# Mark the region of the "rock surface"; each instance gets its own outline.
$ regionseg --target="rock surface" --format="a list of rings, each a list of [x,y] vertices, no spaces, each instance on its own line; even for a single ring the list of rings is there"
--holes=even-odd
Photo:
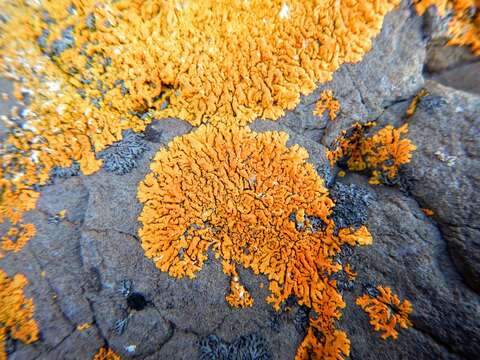
[[[386,17],[384,26],[372,49],[360,63],[342,66],[331,82],[322,85],[295,109],[276,122],[258,120],[251,127],[256,131],[281,130],[290,134],[289,144],[299,144],[308,150],[311,161],[332,191],[339,187],[361,189],[369,204],[358,203],[368,216],[367,225],[374,238],[373,246],[355,249],[349,260],[359,275],[354,284],[343,293],[347,305],[338,324],[351,339],[351,359],[477,359],[480,352],[480,221],[478,217],[480,178],[479,150],[480,118],[480,96],[441,85],[424,74],[427,50],[423,21],[405,3]],[[148,171],[152,157],[174,137],[192,131],[191,126],[174,118],[152,123],[145,132],[146,151],[139,157],[131,172],[121,175],[101,170],[94,175],[57,178],[43,188],[37,209],[27,214],[27,220],[37,224],[37,234],[20,253],[8,253],[0,265],[10,275],[21,271],[30,281],[26,294],[34,298],[36,306],[35,318],[41,329],[41,340],[30,346],[17,342],[8,359],[91,359],[100,346],[109,346],[124,359],[197,359],[200,354],[200,342],[212,334],[224,344],[232,344],[241,336],[257,334],[263,338],[272,359],[292,359],[305,331],[306,310],[293,303],[284,311],[277,313],[263,300],[268,296],[267,280],[240,268],[240,277],[256,302],[252,308],[239,310],[230,308],[224,298],[228,290],[228,282],[219,263],[212,256],[195,280],[176,280],[161,272],[144,255],[137,236],[140,205],[136,199],[136,188]],[[424,86],[428,92],[409,121],[409,137],[418,148],[402,175],[402,187],[371,186],[364,175],[349,175],[339,179],[326,160],[325,151],[339,133],[355,122],[377,119],[379,123],[400,124],[411,99]],[[412,328],[401,330],[397,341],[383,340],[372,328],[365,313],[354,302],[368,286],[390,285],[402,299],[409,299],[413,303]],[[332,89],[342,105],[338,118],[334,121],[311,114],[322,89]],[[132,309],[119,289],[123,280],[131,280],[134,291],[145,297],[147,306],[140,310]],[[127,319],[126,326],[121,334],[114,329],[117,321]],[[1,102],[0,111],[5,114],[11,103]],[[463,87],[439,78],[440,82],[459,89]],[[433,209],[434,215],[428,218],[421,208]],[[54,216],[63,210],[67,210],[64,220]],[[81,324],[92,325],[82,330]]]

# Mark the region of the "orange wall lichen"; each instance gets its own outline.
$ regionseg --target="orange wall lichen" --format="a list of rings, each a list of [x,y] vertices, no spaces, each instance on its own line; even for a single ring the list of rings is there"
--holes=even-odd
[[[335,120],[340,109],[340,102],[333,98],[333,94],[332,90],[325,90],[320,94],[320,98],[316,104],[315,110],[313,112],[314,115],[321,116],[323,115],[324,111],[329,110],[329,117],[331,121]]]
[[[21,274],[16,274],[13,278],[9,278],[4,271],[0,268],[0,340],[2,340],[0,346],[0,359],[6,359],[5,344],[7,337],[22,341],[23,343],[30,344],[38,340],[39,332],[38,327],[33,317],[35,308],[33,300],[24,297],[23,290],[28,283],[27,279]]]
[[[378,295],[374,298],[367,294],[357,298],[356,302],[368,315],[370,319],[370,323],[374,328],[374,330],[383,332],[381,336],[383,340],[391,337],[396,340],[398,336],[397,325],[402,328],[407,328],[413,326],[409,319],[409,316],[413,309],[411,303],[407,300],[401,302],[397,295],[393,294],[390,288],[381,286],[379,286],[375,289],[378,290]]]
[[[12,226],[2,238],[0,242],[0,259],[4,256],[4,252],[12,251],[15,252],[19,252],[26,244],[30,239],[36,235],[36,229],[34,224],[29,223],[27,224],[23,224],[20,226]]]
[[[120,356],[118,356],[112,349],[103,347],[99,349],[99,351],[95,355],[92,360],[121,360]]]
[[[203,125],[193,133],[173,139],[168,148],[158,151],[150,167],[151,171],[139,185],[138,198],[143,205],[139,220],[142,226],[139,232],[145,255],[153,260],[158,268],[175,277],[195,277],[207,258],[207,250],[212,250],[216,257],[223,259],[225,274],[233,277],[232,302],[236,307],[239,296],[236,287],[240,285],[235,263],[267,276],[271,294],[266,300],[278,310],[282,302],[292,295],[296,296],[299,303],[313,309],[318,317],[310,319],[310,326],[324,335],[324,342],[312,335],[306,337],[296,356],[301,359],[312,346],[316,349],[316,358],[338,358],[339,354],[348,355],[349,344],[345,333],[335,329],[334,321],[341,316],[341,310],[345,305],[334,281],[328,277],[342,268],[331,259],[339,252],[341,244],[358,245],[371,244],[372,238],[364,226],[359,229],[340,229],[336,236],[335,225],[330,217],[333,204],[323,183],[311,164],[307,163],[308,152],[297,145],[286,147],[288,134],[279,132],[256,133],[244,127]],[[323,229],[314,229],[308,224],[311,217],[317,217],[324,225]],[[304,221],[305,226],[297,230],[291,214]]]
[[[288,4],[280,0],[228,1],[185,1],[178,3],[155,0],[142,1],[136,0],[106,3],[93,0],[47,0],[40,2],[24,2],[1,0],[4,21],[0,22],[0,68],[3,74],[16,82],[14,94],[26,109],[21,124],[10,122],[11,134],[0,150],[0,223],[9,218],[14,224],[20,221],[23,213],[34,208],[39,195],[33,185],[45,185],[54,166],[68,167],[76,160],[83,174],[88,175],[100,169],[103,162],[94,155],[121,138],[123,130],[143,131],[153,118],[176,116],[195,125],[206,122],[245,124],[258,117],[276,119],[299,102],[300,94],[312,93],[317,83],[330,80],[333,72],[346,62],[358,62],[371,47],[373,37],[379,33],[385,15],[398,4],[399,0],[365,0],[340,3],[333,0],[304,1],[292,0]]]
[[[363,124],[355,123],[349,131],[344,131],[342,136],[335,140],[335,148],[327,153],[327,157],[330,161],[332,165],[342,159],[346,159],[349,170],[356,171],[362,171],[366,170],[371,171],[370,184],[379,184],[385,179],[392,182],[397,176],[400,166],[410,162],[412,154],[416,147],[409,139],[402,138],[408,131],[408,124],[404,124],[398,128],[388,125],[369,136],[364,133],[376,124],[372,122]]]
[[[469,46],[475,55],[480,55],[480,10],[478,0],[414,0],[416,10],[419,15],[423,15],[430,6],[435,6],[440,16],[444,17],[448,13],[452,13],[451,18],[448,24],[448,35],[450,36],[449,45],[462,45]]]
[[[12,19],[5,27],[9,34],[3,43],[9,53],[27,50],[36,61],[42,59],[41,51],[49,53],[55,60],[56,69],[49,67],[40,71],[54,71],[62,81],[56,98],[48,107],[54,115],[60,104],[63,115],[80,122],[83,127],[93,130],[100,129],[100,142],[113,142],[107,137],[117,137],[119,125],[112,126],[120,116],[124,116],[126,125],[133,120],[128,111],[156,110],[158,116],[172,116],[184,119],[195,125],[206,122],[216,123],[228,121],[244,125],[258,117],[276,119],[299,102],[299,95],[313,92],[316,83],[331,80],[332,74],[341,64],[358,62],[371,47],[373,37],[379,33],[385,15],[398,4],[399,0],[337,2],[333,0],[292,0],[287,3],[279,0],[225,1],[184,1],[180,3],[151,0],[145,1],[133,0],[103,4],[93,0],[43,1],[43,7],[28,6],[9,1]],[[104,109],[99,111],[89,104],[90,115],[84,115],[86,101],[74,95],[76,88],[85,91],[87,98],[101,98]],[[70,26],[75,42],[60,53],[53,51],[55,43]],[[6,66],[21,71],[21,66],[5,59]],[[77,8],[71,15],[66,11],[71,3]],[[53,21],[45,22],[45,10]],[[34,46],[40,37],[43,47]],[[104,63],[105,58],[109,59],[107,67]]]

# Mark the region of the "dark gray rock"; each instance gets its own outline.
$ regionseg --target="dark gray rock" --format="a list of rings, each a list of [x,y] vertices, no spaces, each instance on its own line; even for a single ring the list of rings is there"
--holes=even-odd
[[[446,86],[451,87],[456,89],[473,93],[480,94],[480,72],[480,62],[473,62],[469,63],[463,64],[439,73],[432,77],[432,79]]]
[[[448,254],[446,244],[440,232],[432,221],[424,215],[415,200],[403,194],[398,190],[382,186],[370,187],[374,200],[369,207],[369,216],[368,227],[374,238],[374,245],[355,249],[349,261],[358,272],[353,291],[343,293],[347,304],[340,322],[340,327],[344,328],[350,336],[351,341],[352,359],[408,359],[412,358],[431,359],[458,359],[465,358],[474,359],[479,350],[478,331],[480,324],[480,299],[476,294],[463,284]],[[412,328],[400,330],[398,340],[382,340],[378,333],[373,333],[366,314],[355,303],[355,298],[365,293],[367,286],[387,285],[402,299],[409,299],[413,303]],[[348,177],[343,181],[366,185],[366,178],[356,175]]]
[[[452,257],[464,279],[474,289],[480,293],[480,222],[477,215],[480,207],[480,198],[478,192],[480,185],[480,163],[478,150],[480,146],[478,135],[480,131],[480,97],[451,89],[430,81],[427,84],[428,96],[422,99],[416,112],[410,122],[410,132],[409,136],[418,148],[407,171],[412,194],[423,207],[433,210],[434,220],[438,222]]]

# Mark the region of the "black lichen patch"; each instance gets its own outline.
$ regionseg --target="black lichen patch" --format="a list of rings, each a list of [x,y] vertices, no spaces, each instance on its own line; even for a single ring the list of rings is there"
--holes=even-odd
[[[143,136],[132,131],[125,131],[123,139],[99,153],[98,157],[104,161],[103,167],[106,171],[121,175],[127,174],[132,171],[132,169],[136,167],[137,161],[148,148]]]
[[[334,221],[336,225],[337,229],[344,228],[353,228],[357,229],[366,223],[368,219],[368,207],[370,200],[370,196],[367,190],[355,184],[348,184],[336,183],[331,190],[331,196],[335,203],[332,215]]]
[[[128,295],[126,299],[127,303],[127,306],[131,309],[138,311],[142,310],[146,307],[148,302],[147,301],[144,295],[139,292],[132,292],[132,293]]]
[[[240,337],[231,343],[224,342],[217,335],[211,335],[202,339],[199,344],[199,360],[268,360],[272,359],[262,336],[257,333],[252,333],[241,337]]]

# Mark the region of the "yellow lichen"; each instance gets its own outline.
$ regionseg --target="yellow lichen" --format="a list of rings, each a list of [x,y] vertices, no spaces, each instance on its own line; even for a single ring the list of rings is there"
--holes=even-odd
[[[112,349],[108,348],[108,349],[103,347],[99,349],[99,351],[95,355],[92,360],[121,360],[120,356],[117,355]]]
[[[478,0],[414,0],[415,8],[419,15],[423,15],[426,10],[431,6],[436,6],[440,16],[444,17],[447,13],[451,13],[451,17],[448,24],[448,34],[450,38],[448,45],[462,45],[469,46],[475,55],[480,55],[480,9]]]
[[[9,278],[4,271],[0,268],[0,340],[2,340],[0,346],[0,359],[6,359],[5,347],[5,343],[7,336],[13,339],[19,340],[26,344],[30,344],[38,340],[39,332],[38,327],[33,317],[35,308],[33,300],[24,297],[23,289],[28,283],[27,279],[21,274],[16,274],[13,278]]]
[[[239,264],[269,278],[270,296],[266,299],[276,310],[291,295],[296,296],[299,303],[314,309],[316,317],[310,319],[310,325],[322,337],[306,338],[296,357],[304,358],[306,350],[313,346],[319,350],[313,358],[338,358],[339,354],[348,355],[348,341],[345,334],[334,327],[334,321],[340,317],[344,303],[336,288],[335,282],[328,277],[342,268],[331,259],[339,252],[341,244],[364,245],[372,243],[367,228],[335,230],[335,225],[330,216],[333,204],[323,183],[311,164],[307,163],[308,152],[297,145],[286,147],[288,134],[276,132],[255,133],[244,127],[220,126],[202,126],[193,133],[176,138],[164,149],[157,153],[150,167],[151,171],[139,185],[138,197],[143,206],[139,219],[142,226],[139,232],[145,255],[153,260],[158,268],[175,277],[195,277],[207,258],[207,250],[211,249],[217,258],[222,258],[225,273],[233,278],[232,301],[238,300],[239,283],[234,264]],[[315,216],[324,226],[320,229],[314,229],[309,225],[298,231],[294,220],[306,220]]]
[[[329,112],[329,116],[330,120],[334,121],[340,109],[340,105],[339,101],[333,98],[333,92],[330,90],[326,90],[321,93],[320,98],[316,104],[316,107],[313,114],[318,116],[322,116],[327,109]]]
[[[381,286],[378,286],[377,289],[379,293],[375,298],[367,294],[357,298],[356,303],[359,306],[367,313],[370,319],[370,323],[374,328],[374,330],[383,332],[381,336],[383,340],[391,337],[396,340],[398,336],[397,325],[402,328],[407,328],[413,326],[409,319],[409,316],[413,309],[411,303],[407,300],[401,302],[397,295],[393,294],[390,288]]]
[[[393,181],[397,176],[400,166],[409,162],[416,147],[409,139],[402,138],[408,131],[408,124],[404,124],[398,128],[388,125],[378,131],[371,136],[366,136],[365,132],[376,124],[371,122],[365,124],[355,123],[348,132],[344,131],[342,135],[335,142],[335,149],[327,152],[327,157],[333,165],[341,159],[346,159],[347,163],[348,169],[352,171],[362,171],[367,170],[371,171],[370,184],[378,184],[385,180],[389,181]]]

